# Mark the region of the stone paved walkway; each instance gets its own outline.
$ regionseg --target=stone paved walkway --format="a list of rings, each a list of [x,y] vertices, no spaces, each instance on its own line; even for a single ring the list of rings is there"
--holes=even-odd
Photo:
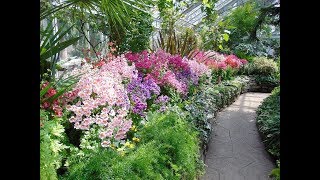
[[[271,94],[267,93],[244,93],[231,105],[218,114],[216,118],[216,123],[214,123],[212,137],[209,146],[205,161],[206,166],[206,174],[201,178],[205,180],[269,180],[268,175],[275,166],[270,157],[265,150],[261,139],[257,130],[255,118],[256,116],[255,111],[264,99]]]

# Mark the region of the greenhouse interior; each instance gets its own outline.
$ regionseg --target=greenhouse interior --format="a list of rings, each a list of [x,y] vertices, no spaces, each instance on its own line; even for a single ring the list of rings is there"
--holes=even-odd
[[[40,0],[40,180],[70,179],[79,180],[104,180],[115,179],[136,180],[140,179],[191,180],[280,180],[280,0]]]

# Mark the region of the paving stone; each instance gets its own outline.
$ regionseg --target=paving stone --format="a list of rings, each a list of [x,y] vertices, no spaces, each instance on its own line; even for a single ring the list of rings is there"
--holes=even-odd
[[[209,150],[207,154],[207,157],[210,158],[211,156],[222,157],[231,157],[233,156],[232,145],[231,140],[230,142],[226,142],[215,139],[214,142],[215,142],[214,144],[212,143],[209,144]],[[212,139],[211,143],[213,141]],[[209,152],[210,150],[210,154]]]
[[[258,179],[265,180],[269,180],[270,178],[268,176],[273,168],[272,166],[267,166],[263,164],[251,163],[253,164],[251,164],[240,170],[240,173],[244,176],[246,180],[260,180]]]
[[[214,180],[218,180],[220,179],[219,174],[220,173],[216,170],[212,168],[208,168],[207,170],[206,168],[206,172],[203,177],[204,178],[200,178],[203,179]]]
[[[211,169],[220,170],[222,169],[230,163],[226,160],[233,158],[231,157],[225,157],[221,158],[221,157],[214,156],[208,157],[207,155],[205,163],[207,165],[207,169]],[[213,162],[215,163],[212,163]]]
[[[218,113],[215,124],[213,124],[213,131],[205,161],[207,166],[205,175],[200,179],[207,180],[270,180],[269,176],[268,176],[275,165],[267,152],[266,152],[257,129],[255,119],[256,115],[255,112],[257,108],[266,97],[270,95],[270,93],[246,93],[241,95],[234,103],[222,111]]]
[[[214,128],[212,135],[212,140],[219,140],[223,142],[230,142],[231,140],[230,135],[230,131],[227,129],[219,125],[216,125]]]

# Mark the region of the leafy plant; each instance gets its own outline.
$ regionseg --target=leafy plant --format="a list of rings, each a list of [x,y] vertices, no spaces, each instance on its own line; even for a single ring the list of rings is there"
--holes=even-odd
[[[183,33],[178,34],[174,29],[174,27],[172,23],[168,30],[159,32],[159,35],[155,42],[154,40],[153,43],[153,50],[160,48],[173,55],[178,54],[182,56],[182,57],[187,56],[189,57],[190,53],[197,47],[197,40],[194,31],[191,29],[185,29]]]
[[[251,63],[247,64],[244,71],[248,74],[255,75],[273,75],[279,71],[279,66],[278,68],[276,61],[275,63],[273,59],[269,59],[265,57],[255,57]]]
[[[266,148],[276,159],[280,159],[280,86],[273,90],[271,95],[264,100],[257,110],[257,120],[258,130],[262,133],[264,142],[266,146]]]
[[[201,49],[208,50],[212,50],[226,53],[230,51],[228,43],[229,40],[230,42],[230,31],[227,29],[232,29],[232,26],[228,26],[225,22],[221,21],[217,22],[218,21],[211,21],[205,20],[204,23],[200,24],[198,28],[198,29],[200,36],[201,41],[200,45],[199,45]]]
[[[250,1],[241,6],[238,7],[230,13],[231,14],[227,16],[224,21],[231,32],[230,35],[230,39],[232,39],[232,41],[230,41],[231,45],[233,44],[237,44],[240,42],[242,42],[247,39],[252,38],[250,35],[250,32],[254,31],[257,23],[257,17],[260,13],[259,9],[255,8],[258,7],[254,1]]]
[[[257,75],[253,77],[255,78],[255,80],[258,85],[267,86],[272,86],[270,87],[274,86],[273,87],[279,86],[279,79],[277,77],[270,75]]]
[[[65,145],[65,139],[64,128],[61,124],[60,120],[56,118],[55,119],[51,119],[48,112],[44,110],[40,110],[40,124],[41,122],[40,129],[40,178],[45,180],[48,179],[48,180],[57,179],[57,169],[63,166],[62,161],[66,154],[66,149],[69,147]]]
[[[148,121],[143,129],[138,133],[141,140],[136,149],[132,151],[122,155],[110,149],[101,149],[97,152],[89,152],[93,155],[88,160],[79,162],[70,167],[69,171],[62,179],[104,179],[108,178],[117,179],[193,179],[199,175],[203,167],[202,162],[199,161],[197,136],[195,131],[190,126],[183,118],[183,112],[177,108],[172,108],[173,110],[164,114],[162,113],[150,113],[146,116]]]
[[[277,160],[277,167],[272,170],[270,174],[271,175],[269,176],[274,178],[274,180],[280,180],[280,160]]]
[[[56,69],[56,65],[57,59],[56,55],[62,50],[73,44],[78,41],[80,37],[70,38],[68,40],[64,40],[66,34],[70,32],[70,31],[73,26],[70,27],[66,29],[64,27],[60,27],[58,31],[54,32],[55,27],[53,26],[56,26],[51,24],[53,23],[49,23],[45,30],[41,32],[40,47],[40,74],[42,78],[45,73],[48,73],[48,69],[50,69],[51,70],[50,75],[52,75],[48,77],[54,76]],[[52,79],[47,79],[50,80]]]
[[[152,27],[152,17],[150,14],[140,11],[139,11],[132,15],[132,23],[131,26],[133,27],[126,31],[125,35],[121,43],[119,43],[119,52],[131,51],[134,52],[139,52],[149,48],[150,36],[152,32],[153,28]]]

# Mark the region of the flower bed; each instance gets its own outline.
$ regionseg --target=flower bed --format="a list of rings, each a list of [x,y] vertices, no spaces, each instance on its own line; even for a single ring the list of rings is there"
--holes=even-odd
[[[229,77],[234,76],[227,71],[237,71],[245,61],[241,61],[234,56],[225,56],[223,68],[212,66],[214,59],[210,64],[195,59],[189,59],[159,51],[152,53],[145,51],[138,53],[128,53],[116,57],[112,56],[92,64],[86,63],[68,73],[66,77],[78,76],[78,82],[65,92],[58,93],[47,87],[51,91],[46,91],[47,83],[41,86],[43,98],[41,102],[42,113],[46,115],[41,121],[41,152],[46,155],[41,156],[41,179],[55,179],[59,178],[72,179],[103,179],[110,177],[123,179],[143,179],[147,178],[164,179],[193,179],[199,176],[203,171],[203,164],[199,158],[199,148],[205,149],[210,136],[210,124],[209,120],[215,116],[218,110],[232,103],[241,92],[248,79],[244,77],[238,77],[231,80],[224,79],[221,83],[216,84],[215,75],[225,72]],[[52,97],[56,96],[53,104],[46,101]]]

